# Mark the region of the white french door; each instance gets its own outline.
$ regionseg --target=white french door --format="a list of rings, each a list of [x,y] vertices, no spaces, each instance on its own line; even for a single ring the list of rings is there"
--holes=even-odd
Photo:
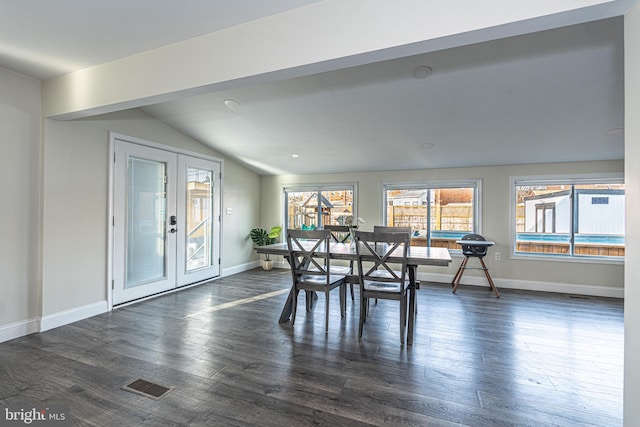
[[[116,139],[114,144],[113,193],[113,207],[112,304],[117,305],[182,286],[219,276],[220,262],[220,163]]]
[[[179,212],[178,219],[177,256],[177,285],[181,286],[219,276],[220,260],[219,248],[220,224],[220,163],[184,155],[178,155],[178,180],[177,204]]]

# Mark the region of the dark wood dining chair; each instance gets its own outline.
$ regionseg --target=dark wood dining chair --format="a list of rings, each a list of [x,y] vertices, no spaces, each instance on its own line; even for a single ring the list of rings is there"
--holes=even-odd
[[[362,338],[363,328],[368,315],[368,302],[369,298],[395,300],[400,302],[399,322],[400,330],[400,341],[403,345],[406,333],[408,304],[407,299],[410,282],[407,271],[407,260],[409,245],[409,233],[402,233],[355,232],[358,270],[360,285],[360,306],[359,329],[358,337]],[[392,255],[394,259],[390,259]]]
[[[459,244],[461,245],[462,253],[465,257],[462,261],[452,281],[453,293],[455,293],[460,283],[463,274],[466,269],[478,269],[483,270],[491,289],[498,299],[500,295],[491,277],[483,259],[486,255],[490,245],[482,244],[478,244],[478,242],[486,242],[486,240],[483,236],[476,234],[468,234],[463,236]],[[468,267],[467,265],[470,258],[478,258],[481,265],[481,267]]]
[[[401,233],[405,232],[410,234],[408,235],[411,236],[411,231],[412,233],[411,227],[404,227],[384,226],[374,225],[373,230],[374,232],[383,233]]]
[[[404,227],[386,226],[374,225],[373,232],[380,233],[408,233],[410,241],[411,243],[411,237],[412,231],[411,227]],[[419,287],[419,282],[416,282],[416,287],[420,288]],[[377,299],[375,301],[377,304]]]
[[[297,301],[300,289],[306,292],[307,311],[310,311],[314,292],[324,292],[326,297],[325,312],[325,333],[328,332],[330,291],[338,287],[340,294],[340,309],[341,317],[344,317],[346,309],[346,276],[342,274],[335,274],[331,272],[329,247],[330,239],[330,230],[297,230],[289,229],[287,233],[287,243],[289,254],[289,259],[292,275],[292,304],[291,325],[294,325],[297,309]]]
[[[324,225],[323,228],[330,231],[331,235],[331,241],[338,243],[348,243],[351,237],[350,230],[349,226],[339,225]],[[331,266],[331,272],[337,274],[353,275],[353,260],[351,260],[348,266],[339,265],[335,265],[335,264]],[[354,294],[354,287],[353,283],[349,283],[350,289],[351,299],[355,301]]]

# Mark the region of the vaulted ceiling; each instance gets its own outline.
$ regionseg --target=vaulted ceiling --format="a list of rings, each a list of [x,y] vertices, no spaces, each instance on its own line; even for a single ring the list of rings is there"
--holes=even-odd
[[[314,74],[219,90],[141,107],[149,114],[261,174],[337,173],[341,172],[479,166],[544,162],[622,159],[624,154],[623,18],[615,17],[599,20]],[[116,0],[97,2],[54,0],[48,2],[0,1],[0,66],[44,80],[61,74],[113,60],[312,3],[316,1],[291,0],[255,1],[248,0],[199,2],[187,8],[182,1]]]

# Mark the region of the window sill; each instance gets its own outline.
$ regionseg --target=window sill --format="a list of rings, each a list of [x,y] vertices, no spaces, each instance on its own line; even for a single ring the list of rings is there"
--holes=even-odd
[[[607,264],[612,265],[624,265],[624,258],[620,257],[602,258],[604,257],[591,257],[585,256],[581,257],[556,255],[526,254],[515,254],[511,253],[510,259],[515,260],[538,261],[564,262],[571,263]]]

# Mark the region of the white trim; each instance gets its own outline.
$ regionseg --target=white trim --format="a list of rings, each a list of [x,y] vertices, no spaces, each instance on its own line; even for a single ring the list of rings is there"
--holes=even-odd
[[[541,253],[533,253],[529,254],[523,253],[518,253],[518,254],[510,256],[509,260],[526,260],[528,261],[533,260],[537,261],[564,262],[594,264],[623,265],[625,264],[625,257],[608,257],[586,256],[552,255],[545,255]]]
[[[511,187],[515,187],[515,185],[531,185],[562,184],[574,185],[581,184],[603,183],[608,182],[615,183],[624,182],[624,173],[612,172],[614,173],[589,173],[567,174],[532,175],[530,176],[511,176]]]
[[[358,182],[356,181],[352,181],[348,182],[326,183],[317,182],[319,183],[289,184],[281,184],[283,191],[296,192],[306,192],[329,191],[340,191],[345,190],[345,187],[354,187],[354,191],[357,186]]]
[[[288,192],[312,192],[335,191],[348,191],[350,188],[352,192],[352,215],[357,218],[358,216],[358,181],[353,182],[339,183],[332,183],[324,184],[320,183],[300,184],[281,184],[281,199],[282,215],[282,224],[286,224],[283,230],[286,234],[286,228],[290,228],[288,222],[288,199],[286,196]]]
[[[476,184],[480,185],[482,178],[471,178],[467,179],[458,180],[454,179],[448,180],[435,180],[413,181],[383,182],[382,183],[383,189],[388,190],[392,190],[396,189],[399,190],[408,189],[425,188],[429,189],[450,188],[467,187]]]
[[[219,193],[220,209],[219,216],[220,220],[219,225],[220,229],[218,255],[219,253],[219,267],[221,272],[224,258],[223,251],[224,244],[223,240],[224,220],[222,213],[224,208],[224,174],[225,170],[224,159],[167,145],[162,144],[116,132],[109,131],[109,153],[108,184],[108,216],[107,263],[107,279],[106,283],[107,293],[107,311],[113,310],[113,300],[112,283],[114,279],[113,274],[113,265],[114,259],[113,255],[114,247],[113,222],[114,212],[114,201],[115,197],[114,192],[115,152],[116,140],[137,144],[177,154],[181,154],[210,161],[219,163],[220,167],[219,187]],[[176,290],[188,288],[190,285],[176,288]],[[217,276],[203,281],[213,280],[222,276]],[[202,282],[198,282],[191,285],[197,285]]]
[[[173,293],[178,292],[194,287],[198,286],[203,285],[216,280],[220,278],[219,276],[211,278],[179,287],[170,289],[130,301],[125,302],[117,305],[112,308],[117,309],[152,299],[158,297],[167,295]]]
[[[289,270],[290,268],[290,264],[285,260],[277,262],[275,260],[272,267],[280,269],[285,269]]]
[[[621,287],[614,287],[602,285],[592,285],[561,283],[534,281],[510,279],[503,279],[492,277],[495,284],[498,289],[508,289],[569,294],[616,298],[624,298],[624,289]],[[451,286],[452,274],[424,273],[418,272],[417,277],[420,281],[440,283],[447,286]],[[486,277],[482,276],[463,276],[462,285],[481,286],[490,290]],[[274,262],[274,268],[289,269],[289,264],[285,261],[281,262]],[[459,289],[458,294],[463,290]]]
[[[67,310],[42,317],[40,324],[40,332],[42,332],[62,326],[107,312],[109,308],[107,301],[103,301],[78,307]]]
[[[113,295],[112,284],[114,279],[113,272],[113,265],[114,259],[113,255],[114,245],[114,204],[115,196],[114,192],[115,156],[115,146],[116,134],[110,131],[109,138],[109,152],[108,183],[108,213],[107,217],[108,221],[107,227],[108,231],[107,246],[107,279],[106,283],[107,293],[107,310],[111,311],[113,307]]]
[[[624,264],[624,258],[616,257],[609,258],[604,256],[600,257],[595,256],[591,257],[576,256],[574,255],[559,257],[555,257],[552,255],[545,255],[541,253],[516,253],[516,196],[515,187],[518,185],[531,185],[562,184],[572,185],[602,183],[624,183],[624,173],[612,172],[614,173],[592,173],[570,174],[533,175],[529,176],[510,176],[509,197],[509,228],[510,234],[509,239],[510,255],[510,259],[531,260],[542,260],[546,261],[553,260],[571,263],[576,262],[583,262],[609,264]]]
[[[624,289],[621,287],[614,287],[602,285],[590,285],[548,282],[520,280],[514,279],[501,279],[492,277],[495,284],[498,289],[510,289],[556,293],[616,298],[624,298]],[[452,276],[448,274],[418,273],[418,279],[424,281],[435,282],[450,286]],[[463,276],[462,285],[480,286],[485,287],[490,290],[486,277],[482,276]],[[465,291],[459,288],[457,294],[461,294]]]
[[[482,235],[482,228],[483,224],[482,215],[483,210],[482,207],[483,194],[482,187],[482,178],[472,178],[461,180],[436,180],[396,182],[381,182],[382,206],[382,212],[383,224],[387,224],[388,219],[387,216],[387,190],[404,190],[427,189],[458,188],[465,188],[470,187],[474,189],[473,212],[474,210],[474,233]],[[458,252],[461,250],[453,250]]]
[[[247,263],[241,264],[231,267],[225,268],[222,273],[222,278],[253,269],[260,266],[260,260],[255,260],[257,261],[252,261]]]
[[[247,263],[224,269],[223,277],[231,276],[231,275],[261,267],[261,260],[256,260]],[[280,269],[288,269],[290,268],[289,264],[286,260],[278,261],[273,260],[273,268]]]
[[[146,146],[166,151],[173,153],[182,154],[207,160],[223,163],[224,159],[183,149],[176,147],[155,142],[136,137],[131,136],[115,132],[110,132],[109,134],[110,142],[116,140],[116,139],[132,143]]]
[[[6,325],[0,326],[0,343],[24,336],[34,333],[39,332],[40,318],[34,318],[32,319],[26,320]]]

